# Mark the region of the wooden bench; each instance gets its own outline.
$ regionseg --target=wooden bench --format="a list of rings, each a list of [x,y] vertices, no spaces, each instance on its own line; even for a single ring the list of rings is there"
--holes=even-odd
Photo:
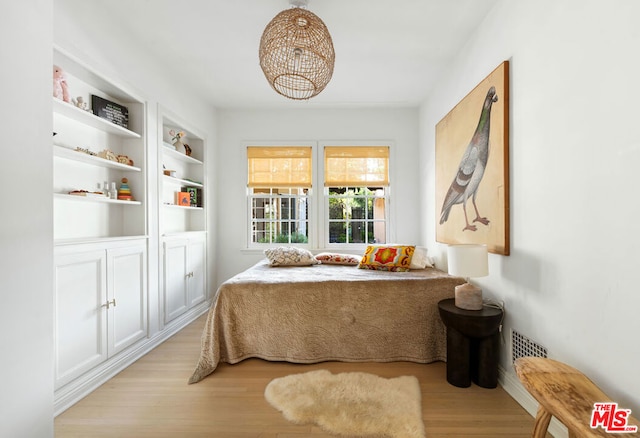
[[[548,426],[553,415],[569,429],[569,438],[606,437],[640,437],[640,428],[636,419],[628,414],[627,425],[632,427],[636,426],[637,432],[612,433],[599,426],[595,428],[591,428],[591,419],[595,403],[609,403],[613,401],[582,373],[569,365],[548,358],[530,357],[525,357],[515,360],[515,369],[518,376],[525,387],[539,403],[533,434],[532,438],[541,438],[546,436]]]

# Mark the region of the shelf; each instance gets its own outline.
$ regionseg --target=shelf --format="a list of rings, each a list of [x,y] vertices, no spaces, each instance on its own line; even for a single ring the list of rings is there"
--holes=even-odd
[[[196,182],[184,179],[181,179],[165,175],[163,175],[165,181],[168,183],[175,185],[180,185],[199,188],[203,188],[203,184]]]
[[[91,112],[85,111],[69,103],[63,101],[52,96],[53,102],[53,112],[69,118],[105,132],[118,135],[127,138],[141,138],[141,135],[137,133],[112,123],[93,114]]]
[[[146,98],[116,77],[110,77],[107,70],[87,64],[59,47],[53,46],[53,63],[66,71],[69,95],[76,99],[82,97],[90,109],[93,95],[126,107],[128,111],[128,120],[125,128],[75,105],[52,96],[52,130],[56,133],[51,140],[50,152],[53,158],[52,198],[54,203],[53,236],[56,243],[89,242],[94,240],[115,239],[146,235],[150,224],[149,195],[149,177],[147,153],[147,105]],[[111,187],[115,181],[118,187],[124,177],[135,194],[135,200],[114,199],[90,193],[86,196],[68,193],[74,190],[84,190],[101,192],[105,182]],[[109,154],[111,161],[99,152],[107,149],[115,154],[129,157],[131,161],[119,162]]]
[[[162,238],[170,239],[171,238],[177,238],[191,236],[197,236],[199,235],[206,236],[206,231],[202,230],[198,230],[200,231],[190,231],[168,232],[161,235]]]
[[[135,241],[148,239],[148,236],[144,235],[134,235],[130,236],[104,237],[77,238],[55,239],[54,242],[54,246],[78,245],[80,244],[103,243],[113,243]]]
[[[207,229],[207,216],[208,210],[204,188],[207,184],[207,173],[205,168],[206,144],[203,134],[189,125],[189,123],[172,114],[158,104],[158,142],[157,146],[158,154],[158,171],[162,177],[158,179],[159,186],[158,195],[158,203],[160,211],[158,229],[161,236],[178,236],[185,237],[190,233],[203,232]],[[176,192],[183,191],[196,191],[197,202],[180,204],[176,198]],[[175,132],[184,132],[183,142],[189,145],[191,155],[186,155],[182,147],[178,152],[172,143],[175,138]],[[192,197],[189,201],[196,201]]]
[[[105,159],[97,156],[90,155],[86,153],[62,146],[54,145],[53,148],[55,156],[92,165],[111,168],[128,171],[141,172],[140,168]]]
[[[203,210],[203,207],[197,207],[185,206],[170,204],[163,204],[164,207],[169,208],[175,209],[192,210]]]
[[[89,196],[73,195],[65,193],[54,193],[54,198],[84,202],[94,202],[111,204],[130,205],[141,205],[141,201],[128,201],[124,200],[110,199],[106,197],[98,196]],[[186,206],[181,208],[187,208]]]
[[[201,161],[196,159],[179,152],[175,150],[175,148],[171,145],[169,143],[163,142],[163,153],[170,157],[177,159],[190,164],[196,164],[201,165],[204,163]]]

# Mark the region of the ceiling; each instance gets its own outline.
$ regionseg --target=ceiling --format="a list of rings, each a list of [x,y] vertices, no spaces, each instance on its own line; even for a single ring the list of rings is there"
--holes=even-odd
[[[294,101],[281,96],[271,89],[263,75],[258,62],[258,46],[262,32],[267,24],[278,12],[289,7],[289,0],[103,0],[100,4],[119,30],[141,44],[145,52],[183,82],[193,85],[203,97],[219,108],[338,107],[411,107],[419,105],[426,97],[447,66],[465,44],[497,0],[334,0],[310,0],[308,8],[323,20],[331,33],[336,54],[334,73],[331,81],[322,93],[307,101]]]

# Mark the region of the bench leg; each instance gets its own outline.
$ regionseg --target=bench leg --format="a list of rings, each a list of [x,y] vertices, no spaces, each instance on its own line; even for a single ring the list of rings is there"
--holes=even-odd
[[[551,414],[548,412],[540,405],[537,412],[532,438],[545,438],[546,436],[548,427],[550,423],[551,418]]]

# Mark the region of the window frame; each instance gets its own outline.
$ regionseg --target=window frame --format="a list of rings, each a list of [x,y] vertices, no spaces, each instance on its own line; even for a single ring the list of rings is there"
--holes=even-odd
[[[318,208],[322,224],[318,226],[320,233],[318,240],[321,244],[322,248],[328,250],[351,251],[364,251],[366,247],[376,243],[330,243],[330,237],[329,226],[330,222],[329,215],[329,187],[324,186],[325,158],[324,153],[325,147],[339,146],[354,147],[368,147],[385,146],[389,148],[388,179],[389,185],[385,187],[384,199],[385,207],[385,228],[386,244],[392,241],[391,229],[392,215],[391,188],[393,180],[393,159],[394,143],[390,141],[318,141],[317,161],[318,187],[322,189],[322,194],[320,204]]]
[[[304,141],[260,142],[244,142],[243,147],[246,190],[246,209],[244,213],[245,221],[245,235],[246,241],[245,248],[252,250],[262,250],[273,247],[285,245],[285,244],[276,242],[268,243],[253,242],[252,217],[252,211],[253,207],[252,202],[256,195],[253,194],[253,188],[249,187],[248,180],[249,171],[248,162],[248,147],[311,147],[311,173],[312,181],[306,196],[307,200],[308,215],[307,219],[308,227],[308,239],[307,243],[296,243],[286,244],[289,246],[296,246],[311,249],[316,246],[316,237],[315,229],[317,225],[314,221],[314,217],[313,213],[315,209],[314,190],[316,171],[314,167],[314,163],[316,159],[316,153],[317,143],[314,141]],[[278,188],[278,186],[272,186],[271,189]],[[293,187],[280,187],[289,189]]]
[[[375,243],[329,243],[329,188],[324,186],[324,146],[346,146],[351,147],[384,146],[389,147],[389,156],[388,175],[389,185],[385,187],[385,227],[386,243],[394,242],[395,234],[392,230],[395,215],[393,210],[392,193],[392,187],[394,179],[394,158],[395,144],[391,141],[307,141],[256,142],[245,142],[243,145],[245,177],[245,181],[248,182],[248,160],[247,151],[249,146],[262,147],[269,147],[304,146],[312,148],[311,164],[312,178],[312,184],[308,192],[308,243],[293,243],[289,245],[301,247],[314,251],[337,250],[348,252],[361,253],[369,245]],[[245,213],[245,235],[246,240],[245,249],[250,250],[263,250],[267,248],[285,245],[281,243],[261,243],[252,241],[252,189],[247,182],[246,189]]]
[[[307,189],[307,193],[302,195],[286,193],[274,194],[273,190],[288,190],[299,189],[299,187],[256,187],[261,188],[269,189],[269,193],[252,193],[253,187],[247,187],[247,222],[247,241],[250,247],[269,247],[277,245],[285,245],[309,247],[312,239],[311,214],[313,201],[312,198],[311,189]],[[307,230],[307,243],[291,242],[254,242],[253,237],[254,233],[253,224],[262,222],[266,224],[275,224],[273,223],[287,224],[289,228],[289,236],[291,236],[291,225],[305,222],[305,220],[293,219],[284,219],[281,217],[276,220],[258,220],[254,218],[252,214],[254,210],[254,200],[262,198],[271,199],[288,199],[289,210],[291,210],[292,199],[306,199],[305,205],[307,212],[306,224]]]

